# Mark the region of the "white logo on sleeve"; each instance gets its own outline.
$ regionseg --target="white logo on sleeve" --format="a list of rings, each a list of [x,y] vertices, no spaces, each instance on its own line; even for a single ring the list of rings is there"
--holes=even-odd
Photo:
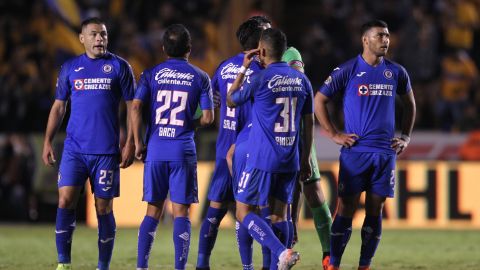
[[[358,77],[362,77],[366,72],[361,72],[355,75]]]
[[[76,69],[73,70],[76,72],[78,72],[84,69],[84,67],[79,67]]]

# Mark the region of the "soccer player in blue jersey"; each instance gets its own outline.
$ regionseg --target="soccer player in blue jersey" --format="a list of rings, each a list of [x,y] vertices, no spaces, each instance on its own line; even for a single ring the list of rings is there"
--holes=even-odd
[[[301,196],[302,190],[304,194],[312,213],[316,230],[322,246],[323,254],[322,264],[324,269],[328,268],[330,245],[330,229],[332,221],[330,210],[323,194],[320,182],[320,175],[315,148],[315,143],[313,143],[310,158],[310,163],[312,170],[312,176],[308,179],[304,179],[296,182],[292,204],[287,209],[287,216],[289,228],[288,247],[291,247],[298,239],[296,227],[301,204],[302,204]],[[304,73],[304,64],[299,51],[293,47],[289,47],[282,56],[282,61],[286,62],[289,66],[298,70]],[[245,159],[245,152],[248,147],[240,145],[240,142],[245,140],[241,137],[248,137],[248,130],[242,130],[237,143],[237,148],[235,152],[236,161],[235,164],[242,170],[242,159]],[[268,269],[270,264],[274,264],[274,258],[270,258],[269,249],[262,246],[263,264],[263,269]],[[256,20],[266,29],[271,27],[271,21],[264,16],[253,16],[249,20]],[[267,222],[270,222],[270,208],[266,207],[261,209],[261,213]]]
[[[191,39],[189,31],[181,24],[173,24],[166,29],[163,39],[163,48],[168,58],[166,61],[142,73],[132,105],[132,126],[135,144],[135,155],[138,159],[145,160],[143,198],[148,204],[146,214],[140,226],[138,237],[137,269],[148,269],[148,260],[159,220],[162,214],[165,200],[169,192],[172,204],[174,220],[173,235],[175,254],[175,264],[174,269],[185,269],[188,257],[190,242],[191,228],[188,215],[190,204],[198,202],[197,177],[197,160],[194,139],[194,127],[210,125],[214,121],[212,94],[209,77],[206,73],[187,61],[191,50]],[[148,112],[146,138],[146,149],[141,134],[142,110],[144,106]],[[199,104],[203,114],[199,119],[194,118],[195,112]]]
[[[339,203],[332,227],[331,244],[330,270],[339,269],[341,258],[352,232],[352,218],[358,205],[361,192],[366,191],[365,209],[366,213],[361,232],[362,244],[358,270],[370,269],[371,261],[381,237],[382,226],[382,210],[386,198],[394,195],[396,155],[403,152],[409,143],[415,116],[415,102],[408,74],[402,66],[385,58],[389,45],[389,33],[387,24],[379,20],[375,20],[362,25],[362,38],[363,50],[362,54],[335,68],[315,97],[315,113],[325,131],[334,142],[343,146],[341,151],[338,189]],[[326,105],[331,98],[337,94],[343,96],[343,106],[345,121],[345,132],[339,131],[330,120]],[[400,137],[395,137],[395,98],[398,94],[403,105]]]
[[[227,152],[236,139],[237,135],[244,125],[246,120],[242,115],[247,114],[250,109],[249,104],[235,108],[229,108],[226,104],[227,94],[228,90],[234,81],[242,65],[245,52],[240,53],[227,59],[220,64],[215,73],[212,79],[212,89],[220,95],[220,126],[216,146],[216,164],[209,190],[208,197],[210,204],[200,230],[199,244],[197,264],[197,269],[209,269],[209,261],[211,253],[215,243],[220,223],[227,212],[228,203],[234,203],[232,179],[227,166],[226,157]],[[236,35],[244,51],[248,51],[257,48],[262,29],[257,21],[247,20],[239,26]],[[263,69],[258,61],[254,61],[250,66],[246,72],[247,81],[251,75],[261,69]],[[250,244],[244,247],[243,242],[239,241],[240,249],[251,249],[251,239]],[[245,268],[252,267],[250,264],[243,262]],[[243,256],[245,252],[241,253],[242,261],[244,261]]]
[[[278,269],[289,269],[294,266],[299,259],[299,253],[285,247],[288,233],[288,225],[286,221],[286,214],[287,204],[291,202],[292,188],[299,172],[302,178],[307,178],[311,175],[309,159],[312,142],[313,113],[312,92],[310,82],[303,73],[289,67],[285,62],[281,62],[281,58],[286,49],[286,37],[279,29],[266,29],[262,34],[259,44],[259,48],[246,53],[242,67],[227,96],[227,106],[234,107],[248,102],[253,98],[254,102],[252,108],[252,125],[248,140],[251,147],[246,167],[238,184],[236,197],[237,205],[236,217],[242,226],[246,227],[253,238],[261,244],[269,247],[271,251],[279,260]],[[263,219],[256,215],[253,211],[257,206],[267,204],[270,195],[275,199],[275,207],[272,211],[272,216],[278,221],[273,224],[281,234],[278,239],[272,229]],[[259,72],[248,81],[243,81],[247,69],[253,60],[253,56],[258,54],[261,64],[267,68]],[[304,147],[300,167],[298,146],[301,117],[304,122]]]
[[[75,209],[86,180],[88,177],[95,197],[95,205],[98,221],[98,246],[99,252],[98,269],[103,270],[109,269],[114,243],[116,226],[113,211],[113,198],[119,196],[119,167],[126,168],[132,163],[134,151],[133,136],[129,127],[126,143],[119,160],[119,132],[118,109],[122,97],[126,102],[128,116],[130,112],[131,102],[134,94],[135,81],[130,65],[123,59],[107,51],[108,37],[105,23],[96,17],[83,21],[79,38],[85,49],[85,53],[64,63],[62,67],[57,81],[55,101],[51,109],[46,130],[42,157],[45,164],[52,166],[56,161],[51,143],[63,119],[67,102],[71,101],[71,112],[58,175],[59,200],[56,221],[56,242],[58,257],[57,270],[71,269],[71,251],[72,237],[75,226]]]

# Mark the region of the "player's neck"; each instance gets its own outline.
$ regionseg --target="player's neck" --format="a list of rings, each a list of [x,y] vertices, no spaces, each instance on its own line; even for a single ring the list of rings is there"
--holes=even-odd
[[[87,51],[85,53],[87,57],[93,60],[101,58],[105,56],[106,55],[106,51],[105,53],[100,55],[96,55],[92,54]]]
[[[383,61],[383,56],[378,56],[371,53],[365,52],[363,52],[362,55],[362,57],[366,63],[370,65],[375,67]]]
[[[265,67],[267,67],[271,64],[280,62],[282,60],[280,59],[276,59],[268,58],[269,57],[265,58],[264,63],[265,63]]]

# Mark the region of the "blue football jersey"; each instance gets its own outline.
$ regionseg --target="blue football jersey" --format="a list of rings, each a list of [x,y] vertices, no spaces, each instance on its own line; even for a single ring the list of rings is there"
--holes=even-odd
[[[360,55],[355,58],[348,61],[335,69],[322,86],[319,91],[326,96],[330,98],[338,94],[343,95],[343,106],[345,122],[345,132],[357,134],[359,137],[354,146],[348,149],[342,148],[342,151],[396,153],[390,146],[392,138],[394,138],[395,126],[395,100],[396,94],[402,95],[411,91],[411,86],[409,77],[405,69],[398,64],[384,58],[382,62],[374,67],[365,62]]]
[[[271,63],[265,70],[257,72],[249,81],[245,81],[241,89],[235,92],[232,98],[235,104],[242,104],[253,98],[252,114],[252,125],[247,144],[251,146],[247,167],[253,167],[264,171],[278,173],[299,171],[299,154],[298,147],[301,115],[313,113],[312,88],[309,80],[304,74],[290,67],[284,62]]]
[[[212,91],[208,75],[203,71],[186,60],[177,58],[172,58],[142,73],[134,98],[141,100],[148,111],[146,139],[147,149],[146,161],[196,161],[196,152],[194,140],[194,115],[199,103],[202,110],[213,109]]]
[[[241,106],[234,108],[227,108],[226,101],[228,90],[233,83],[243,63],[244,53],[240,53],[221,63],[217,69],[212,79],[212,85],[213,91],[219,92],[220,96],[220,126],[216,144],[216,159],[225,158],[230,146],[235,143],[236,137],[239,131],[241,130],[248,120],[251,105],[247,103]],[[261,65],[256,61],[254,60],[246,72],[245,80],[249,81],[252,74],[262,69]]]
[[[119,121],[118,117],[119,103],[122,98],[127,101],[132,100],[134,94],[135,80],[130,65],[123,59],[111,53],[106,53],[102,58],[91,59],[85,53],[64,63],[58,76],[55,99],[66,101],[70,98],[71,104],[71,111],[67,129],[67,135],[64,145],[64,149],[74,152],[88,154],[115,154],[119,152]]]

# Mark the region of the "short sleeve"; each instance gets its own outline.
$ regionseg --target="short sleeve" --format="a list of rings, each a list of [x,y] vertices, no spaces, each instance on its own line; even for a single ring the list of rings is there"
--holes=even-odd
[[[203,110],[208,110],[213,109],[213,94],[210,79],[205,73],[202,77],[201,86],[200,107]]]
[[[220,92],[218,79],[218,75],[216,71],[215,73],[211,80],[211,84],[213,92]]]
[[[135,81],[132,69],[130,65],[125,61],[121,61],[120,64],[120,71],[119,76],[120,86],[124,100],[128,101],[133,99],[134,95],[135,87]]]
[[[410,79],[408,74],[406,70],[402,67],[400,67],[398,76],[397,93],[397,94],[402,95],[406,94],[407,93],[412,90]]]
[[[254,92],[255,91],[253,90],[258,88],[260,83],[259,77],[261,76],[255,74],[249,77],[249,79],[244,81],[240,89],[234,93],[232,94],[231,98],[233,102],[237,105],[241,105],[248,101],[250,101],[253,96]]]
[[[137,88],[135,93],[134,98],[140,100],[144,103],[148,103],[150,100],[151,94],[149,82],[148,77],[148,72],[143,72],[140,76],[140,77]]]
[[[302,109],[302,115],[311,114],[312,114],[314,110],[313,105],[313,90],[310,82],[306,77],[304,78],[305,82],[304,85],[306,89],[307,94],[306,99],[304,105]]]
[[[285,52],[282,57],[282,61],[286,62],[288,65],[302,71],[303,73],[304,68],[304,64],[300,53],[296,48],[292,47],[290,47]]]
[[[69,99],[69,98],[71,94],[71,85],[69,79],[69,69],[70,69],[68,64],[64,64],[61,68],[59,74],[57,78],[56,86],[55,99],[62,100],[64,101]]]
[[[336,67],[330,75],[325,81],[323,85],[320,87],[319,92],[330,98],[334,96],[340,92],[344,92],[348,79],[348,69]]]

